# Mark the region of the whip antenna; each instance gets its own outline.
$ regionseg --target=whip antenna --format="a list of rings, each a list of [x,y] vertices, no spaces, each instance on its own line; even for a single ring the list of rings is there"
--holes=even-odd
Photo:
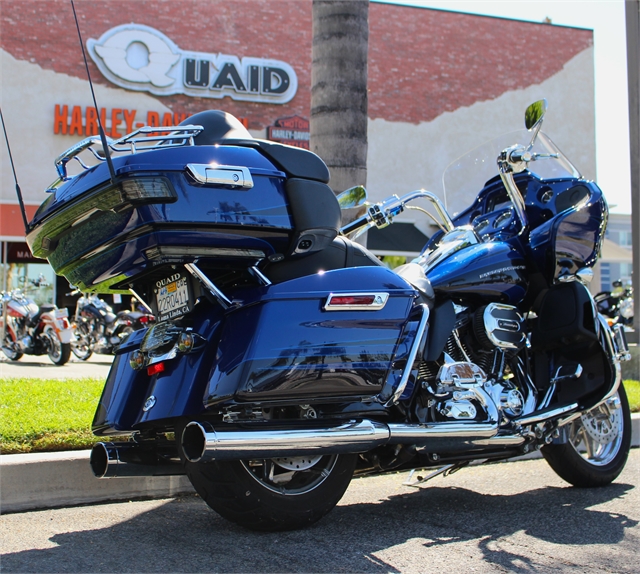
[[[23,220],[25,229],[25,235],[29,230],[29,226],[21,190],[18,183],[15,167],[10,147],[9,141],[1,108],[0,109],[0,118],[8,151],[11,166],[15,183],[16,191]]]
[[[106,138],[101,119],[94,90],[93,84],[91,78],[87,59],[82,38],[77,16],[73,0],[71,0],[71,4],[78,34],[86,70],[97,118],[99,129],[99,133],[109,171],[112,184],[116,184],[116,175],[111,158],[110,151]]]

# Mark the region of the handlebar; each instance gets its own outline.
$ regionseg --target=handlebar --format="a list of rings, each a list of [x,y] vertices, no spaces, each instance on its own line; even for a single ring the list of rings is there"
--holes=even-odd
[[[437,213],[440,218],[445,229],[449,231],[453,229],[454,225],[444,205],[441,201],[434,193],[424,190],[416,190],[406,194],[401,197],[394,195],[382,201],[370,206],[365,214],[352,222],[342,227],[341,232],[344,235],[350,235],[354,238],[363,233],[374,226],[381,229],[387,226],[392,222],[393,218],[401,213],[407,208],[407,204],[418,199],[426,199],[433,204]]]

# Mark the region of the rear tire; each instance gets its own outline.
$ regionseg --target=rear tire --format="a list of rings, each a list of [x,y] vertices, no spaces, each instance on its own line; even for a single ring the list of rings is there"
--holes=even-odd
[[[306,527],[318,521],[332,509],[342,497],[350,482],[358,455],[329,455],[249,461],[215,461],[204,463],[186,463],[187,473],[196,491],[211,508],[223,517],[247,529],[259,531],[281,531]]]
[[[44,336],[46,336],[49,342],[48,358],[57,366],[61,366],[67,363],[71,354],[71,343],[62,343],[52,327],[45,327]]]
[[[623,471],[629,452],[632,432],[630,410],[624,386],[620,384],[618,392],[602,405],[589,411],[570,424],[568,442],[561,444],[550,444],[541,449],[542,454],[554,471],[562,478],[574,486],[587,488],[604,486],[611,483]]]

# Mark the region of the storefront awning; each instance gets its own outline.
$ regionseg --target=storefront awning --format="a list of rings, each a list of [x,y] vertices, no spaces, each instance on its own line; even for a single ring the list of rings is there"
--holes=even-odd
[[[419,230],[412,223],[395,223],[385,228],[381,229],[374,228],[369,230],[367,234],[367,248],[375,254],[380,256],[391,255],[411,257],[417,257],[420,253],[427,242],[429,238]]]

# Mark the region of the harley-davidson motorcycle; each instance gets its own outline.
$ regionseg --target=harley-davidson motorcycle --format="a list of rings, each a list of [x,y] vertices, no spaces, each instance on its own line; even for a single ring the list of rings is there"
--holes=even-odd
[[[633,287],[629,285],[625,287],[620,279],[613,282],[613,290],[600,292],[594,298],[599,312],[606,317],[610,324],[618,323],[629,326],[633,324],[634,310]]]
[[[74,315],[74,337],[71,343],[71,349],[74,355],[82,360],[88,360],[93,353],[102,354],[114,354],[119,345],[134,331],[145,327],[154,321],[153,315],[147,312],[124,310],[114,313],[113,308],[95,293],[89,293],[81,294],[75,289],[71,294],[77,294],[81,295],[76,302],[76,307]]]
[[[61,366],[68,362],[71,353],[70,346],[72,335],[72,329],[68,319],[68,312],[66,308],[59,309],[53,304],[44,304],[40,306],[20,288],[0,293],[0,298],[2,305],[0,312],[0,334],[2,334],[2,351],[7,358],[12,361],[18,361],[24,354],[35,355],[42,355],[47,354],[50,360],[56,365]],[[30,282],[31,286],[38,288],[47,285],[42,277]]]
[[[96,477],[187,474],[200,497],[222,516],[252,530],[279,530],[303,527],[320,519],[339,502],[353,475],[430,467],[427,478],[477,462],[507,459],[539,449],[557,474],[575,486],[592,487],[609,484],[622,470],[629,452],[631,432],[629,407],[621,381],[620,361],[629,357],[624,332],[598,314],[587,284],[601,247],[609,209],[597,184],[585,180],[540,129],[546,103],[540,100],[526,109],[526,130],[500,139],[452,164],[444,178],[448,204],[470,198],[470,206],[452,217],[436,194],[420,190],[364,207],[365,213],[341,228],[341,211],[362,205],[363,188],[351,189],[335,198],[324,161],[308,151],[254,138],[233,116],[215,110],[194,115],[186,126],[142,129],[101,148],[98,137],[82,141],[56,159],[59,177],[31,223],[28,241],[35,255],[47,258],[57,272],[84,291],[133,293],[152,308],[158,323],[132,334],[118,349],[93,422],[93,433],[106,438],[92,449],[90,464]],[[417,259],[392,271],[352,238],[368,228],[387,226],[403,209],[422,209],[440,226]],[[85,150],[101,160],[72,177],[67,174],[67,163]],[[111,442],[109,436],[129,435],[129,441]]]

